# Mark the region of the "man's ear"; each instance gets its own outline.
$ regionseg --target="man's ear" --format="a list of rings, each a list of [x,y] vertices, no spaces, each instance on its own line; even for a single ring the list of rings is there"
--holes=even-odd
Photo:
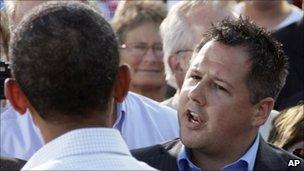
[[[15,110],[22,115],[23,114],[25,113],[29,105],[29,103],[26,97],[21,89],[15,80],[11,78],[7,78],[5,81],[5,95],[6,97],[9,101]]]
[[[260,126],[264,124],[268,118],[268,117],[270,113],[273,108],[274,104],[274,99],[270,97],[266,97],[268,98],[265,98],[255,105],[255,110],[256,108],[254,115],[252,124],[254,125],[252,126]]]
[[[180,63],[177,58],[176,56],[172,55],[170,55],[168,59],[168,62],[170,67],[174,74],[175,72],[176,71],[180,71],[181,69]]]
[[[131,79],[130,70],[128,65],[123,64],[119,67],[116,79],[114,85],[114,97],[116,102],[122,102],[127,95],[128,91],[129,91],[129,87]]]

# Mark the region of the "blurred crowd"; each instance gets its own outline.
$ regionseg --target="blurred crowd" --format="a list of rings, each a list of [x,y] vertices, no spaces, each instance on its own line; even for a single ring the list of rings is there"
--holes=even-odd
[[[304,0],[253,0],[221,1],[195,0],[191,1],[151,0],[136,1],[122,0],[77,0],[73,1],[23,0],[0,0],[0,111],[1,123],[0,170],[134,170],[248,170],[304,170],[304,39],[303,16]]]

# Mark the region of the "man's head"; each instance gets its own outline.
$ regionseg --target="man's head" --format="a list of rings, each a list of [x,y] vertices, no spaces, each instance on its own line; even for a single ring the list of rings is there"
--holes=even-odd
[[[216,154],[221,154],[244,148],[248,148],[252,142],[257,133],[259,126],[265,122],[273,106],[274,101],[284,84],[287,73],[287,59],[283,53],[282,49],[278,43],[270,37],[270,35],[247,20],[241,18],[235,21],[226,19],[211,28],[196,49],[191,61],[191,65],[186,75],[184,84],[181,91],[179,105],[179,116],[181,128],[181,138],[184,144],[189,148],[200,149],[205,153]]]
[[[118,44],[114,34],[110,26],[102,17],[98,12],[86,5],[80,3],[70,2],[63,3],[48,3],[42,6],[25,18],[18,26],[15,31],[11,40],[10,53],[12,60],[12,73],[15,81],[11,79],[6,81],[6,95],[16,110],[20,113],[24,113],[27,107],[32,113],[36,113],[44,120],[48,122],[61,122],[70,121],[75,122],[83,120],[88,117],[93,113],[104,113],[108,111],[114,96],[117,101],[121,101],[126,93],[125,89],[121,92],[118,85],[123,81],[115,81],[118,71],[118,77],[120,77],[123,71],[127,71],[126,67],[118,68],[119,62]]]
[[[189,61],[195,46],[200,40],[203,33],[214,23],[232,15],[230,8],[231,2],[207,1],[201,0],[203,1],[182,1],[172,8],[167,16],[160,26],[161,36],[163,40],[164,60],[167,81],[172,84],[179,89],[181,88],[188,66]],[[217,10],[220,8],[221,10]]]

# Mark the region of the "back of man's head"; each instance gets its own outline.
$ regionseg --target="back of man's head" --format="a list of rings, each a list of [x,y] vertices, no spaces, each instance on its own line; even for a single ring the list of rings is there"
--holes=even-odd
[[[29,101],[42,118],[46,120],[57,120],[62,117],[68,118],[79,117],[94,112],[102,112],[106,111],[117,72],[119,62],[118,45],[113,32],[110,26],[102,17],[98,12],[86,5],[74,2],[66,2],[62,3],[47,3],[25,18],[16,29],[12,37],[10,53],[12,60],[12,73],[18,84]]]

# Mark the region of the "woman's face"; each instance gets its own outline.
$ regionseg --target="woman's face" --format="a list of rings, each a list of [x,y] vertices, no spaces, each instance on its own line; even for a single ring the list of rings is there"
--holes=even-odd
[[[164,71],[163,56],[161,40],[159,33],[159,25],[149,22],[140,25],[127,32],[121,50],[121,63],[126,63],[130,65],[131,69],[131,91],[133,87],[141,87],[148,88],[163,87],[165,84],[165,76]]]

